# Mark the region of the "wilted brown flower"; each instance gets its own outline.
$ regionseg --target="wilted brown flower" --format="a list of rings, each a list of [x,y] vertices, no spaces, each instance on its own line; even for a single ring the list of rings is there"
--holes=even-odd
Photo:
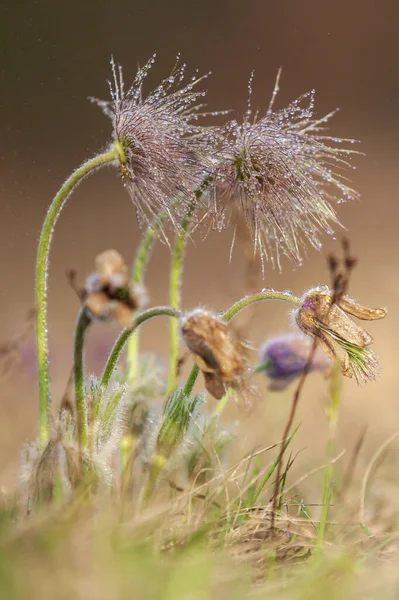
[[[206,388],[211,395],[217,399],[221,399],[228,388],[238,389],[242,388],[248,371],[248,365],[245,356],[243,343],[236,338],[226,323],[212,313],[198,308],[185,316],[181,323],[182,336],[196,363],[204,375]]]
[[[148,96],[143,95],[143,83],[155,60],[155,55],[138,71],[131,87],[125,90],[121,66],[117,68],[113,60],[111,62],[113,82],[110,86],[112,101],[102,101],[91,97],[112,121],[114,138],[119,152],[123,179],[137,209],[139,217],[158,214],[160,209],[178,211],[173,201],[179,199],[179,210],[185,213],[188,205],[194,200],[193,191],[201,185],[209,169],[212,150],[213,130],[202,127],[195,123],[198,118],[201,106],[198,102],[207,92],[193,90],[204,78],[195,74],[187,84],[181,85],[185,76],[186,64],[179,65],[179,56],[170,75],[164,80]]]
[[[333,292],[326,286],[320,286],[305,292],[300,307],[295,311],[296,321],[301,330],[317,339],[320,346],[328,355],[340,361],[342,366],[342,373],[348,377],[355,377],[358,382],[371,380],[375,379],[379,366],[376,356],[369,348],[373,341],[372,337],[349,317],[354,316],[363,320],[376,320],[384,318],[388,312],[382,308],[371,309],[363,307],[354,300],[348,296],[343,296],[333,303]]]
[[[87,278],[83,300],[84,304],[91,317],[101,320],[117,320],[122,327],[129,328],[133,323],[135,312],[145,304],[146,300],[144,288],[130,285],[127,267],[121,255],[115,250],[108,250],[97,256],[95,263],[96,270]]]
[[[341,201],[357,197],[357,193],[346,185],[344,176],[338,173],[349,166],[348,157],[353,151],[331,145],[353,140],[344,140],[322,135],[324,125],[334,113],[329,114],[322,118],[314,118],[314,91],[300,97],[283,110],[273,111],[273,103],[278,89],[278,78],[268,110],[260,118],[257,112],[251,120],[250,100],[243,123],[232,121],[226,128],[224,148],[219,152],[211,194],[211,204],[217,224],[221,227],[232,218],[244,218],[261,258],[274,261],[280,266],[280,253],[285,254],[296,263],[301,264],[301,247],[306,242],[320,249],[319,233],[333,234],[333,230],[330,224],[339,223],[335,212],[331,205],[331,200]],[[252,77],[248,88],[251,95]]]

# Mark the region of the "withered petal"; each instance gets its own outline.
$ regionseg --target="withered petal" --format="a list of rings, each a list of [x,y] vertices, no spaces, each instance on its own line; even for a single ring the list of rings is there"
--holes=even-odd
[[[338,305],[332,305],[324,321],[324,326],[346,341],[363,348],[373,343],[373,338],[361,327],[350,318],[348,316]]]
[[[359,304],[352,298],[348,296],[343,296],[338,303],[341,309],[345,311],[346,313],[356,317],[362,320],[378,320],[384,318],[387,314],[387,310],[383,308],[370,308],[364,307]]]
[[[118,287],[124,287],[128,285],[128,270],[123,258],[120,253],[113,249],[105,251],[98,255],[95,260],[95,266],[96,270],[104,285],[109,284],[111,281],[113,276],[119,275]]]
[[[219,375],[217,374],[206,372],[203,371],[205,382],[205,386],[207,390],[215,399],[220,400],[225,394],[225,387]]]
[[[134,320],[135,311],[129,306],[121,301],[117,301],[114,310],[114,314],[115,318],[120,325],[124,328],[131,328],[133,324]]]
[[[89,294],[85,300],[84,304],[86,308],[94,317],[99,319],[104,320],[108,319],[112,317],[114,312],[114,307],[112,302],[110,302],[109,298],[106,293],[102,292],[97,292],[95,293]]]

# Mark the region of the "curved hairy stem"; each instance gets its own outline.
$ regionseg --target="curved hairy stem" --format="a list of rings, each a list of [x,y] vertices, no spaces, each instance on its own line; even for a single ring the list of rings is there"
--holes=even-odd
[[[101,386],[107,387],[114,371],[121,353],[128,339],[142,323],[154,317],[161,316],[169,316],[178,319],[180,316],[180,312],[170,307],[155,307],[143,312],[137,316],[131,328],[125,330],[121,333],[114,346],[109,357],[103,372],[101,380]]]
[[[84,345],[86,332],[91,320],[83,306],[80,310],[75,332],[74,349],[74,373],[75,395],[77,422],[77,428],[79,447],[81,449],[87,446],[88,440],[87,406],[86,407],[85,388],[84,355]]]
[[[298,307],[301,301],[296,297],[285,293],[272,290],[263,290],[263,291],[250,296],[245,297],[237,302],[222,315],[223,320],[228,322],[244,308],[258,302],[265,300],[282,300]],[[190,395],[192,392],[200,370],[196,364],[192,368],[184,388],[185,394]]]
[[[47,283],[49,260],[49,252],[55,224],[68,197],[75,187],[89,174],[103,165],[113,162],[118,158],[117,150],[113,149],[82,164],[65,182],[53,200],[47,213],[42,229],[38,247],[36,269],[37,348],[39,387],[40,433],[40,442],[43,447],[49,439],[49,430],[51,401],[48,363],[49,359],[47,325]]]
[[[181,224],[181,230],[176,240],[173,252],[170,275],[170,285],[169,298],[170,306],[178,310],[181,308],[181,285],[183,270],[184,257],[188,232],[195,209],[194,204],[188,211]],[[178,321],[174,320],[170,322],[170,367],[167,394],[169,395],[174,392],[177,386],[177,375],[179,356],[179,326]]]

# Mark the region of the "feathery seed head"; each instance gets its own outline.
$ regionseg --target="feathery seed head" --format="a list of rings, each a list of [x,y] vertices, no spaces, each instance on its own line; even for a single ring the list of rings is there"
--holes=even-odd
[[[373,341],[372,337],[349,317],[354,316],[363,320],[376,320],[384,318],[388,312],[381,308],[372,309],[361,306],[353,299],[348,296],[343,296],[333,303],[333,292],[326,286],[320,286],[305,293],[299,308],[295,310],[296,321],[300,329],[314,338],[317,338],[319,345],[331,358],[340,360],[343,375],[350,377],[355,377],[358,382],[374,380],[379,370],[379,365],[375,354],[369,348]]]
[[[296,263],[301,264],[301,247],[307,242],[320,249],[319,233],[333,233],[331,224],[340,224],[330,201],[357,198],[357,193],[345,184],[345,178],[338,172],[349,167],[348,157],[353,151],[339,147],[339,143],[353,140],[343,140],[322,135],[323,126],[334,113],[320,119],[314,118],[314,91],[300,97],[283,110],[273,111],[273,103],[278,91],[278,77],[269,108],[263,116],[256,115],[251,121],[250,103],[243,123],[230,122],[225,130],[224,148],[220,151],[211,192],[211,204],[216,222],[221,227],[232,218],[241,214],[245,220],[255,244],[255,249],[263,259],[276,260],[280,268],[280,253],[285,254]],[[251,79],[249,89],[251,95]]]
[[[179,64],[179,55],[170,75],[145,97],[143,93],[143,83],[155,60],[155,53],[143,67],[139,68],[131,88],[125,89],[123,79],[122,68],[111,61],[113,84],[110,83],[111,101],[102,101],[92,98],[112,121],[114,140],[119,153],[122,177],[135,205],[140,218],[158,214],[160,209],[172,210],[173,201],[178,197],[180,201],[178,210],[174,205],[173,212],[180,210],[183,214],[187,206],[194,200],[193,192],[201,183],[209,170],[213,141],[213,130],[202,127],[197,124],[202,106],[199,102],[207,92],[197,89],[198,84],[208,75],[200,77],[196,72],[188,83],[184,83],[186,64]]]

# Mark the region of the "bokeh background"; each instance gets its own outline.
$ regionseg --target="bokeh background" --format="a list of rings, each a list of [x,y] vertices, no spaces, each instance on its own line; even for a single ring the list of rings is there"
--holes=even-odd
[[[275,106],[279,108],[315,87],[318,112],[320,116],[339,106],[341,110],[330,124],[334,135],[359,139],[365,156],[354,158],[353,185],[362,195],[361,201],[337,207],[359,261],[351,283],[351,293],[364,305],[389,307],[389,318],[369,326],[383,368],[379,381],[360,389],[353,380],[345,382],[338,444],[349,451],[367,426],[361,461],[366,462],[380,443],[399,428],[397,355],[398,337],[398,188],[399,4],[393,0],[203,0],[199,2],[179,0],[94,0],[61,2],[52,0],[4,1],[0,5],[0,123],[1,273],[0,304],[0,335],[4,342],[19,334],[33,301],[35,252],[41,224],[51,199],[69,173],[85,159],[105,147],[111,135],[110,122],[86,98],[91,95],[107,98],[110,54],[123,64],[127,82],[155,50],[159,56],[148,80],[149,87],[167,75],[179,51],[190,68],[213,72],[207,83],[209,107],[245,111],[249,74],[255,68],[253,105],[263,107],[268,105],[278,67],[283,66],[280,93]],[[114,170],[104,170],[82,184],[69,202],[57,226],[52,253],[50,279],[50,329],[54,401],[59,402],[71,368],[71,347],[78,302],[66,279],[65,270],[76,267],[82,280],[91,269],[97,252],[115,246],[129,261],[140,238],[133,207]],[[248,290],[248,268],[242,242],[237,244],[229,265],[231,231],[223,234],[211,233],[203,243],[198,235],[188,249],[184,286],[184,308],[203,305],[223,310]],[[2,378],[0,402],[0,485],[7,490],[14,485],[21,442],[35,436],[37,399],[32,341],[28,340],[16,368]],[[232,406],[227,418],[241,423],[238,453],[279,440],[293,389],[284,394],[268,393],[261,377],[262,396],[250,406]],[[302,422],[296,445],[304,450],[296,462],[301,472],[320,463],[326,432],[324,409],[326,390],[324,381],[316,374],[307,384],[296,420]],[[251,277],[250,286],[293,290],[297,295],[310,286],[329,281],[324,254],[311,250],[300,270],[286,263],[282,274],[266,266],[264,281]],[[291,322],[286,306],[264,303],[241,325],[256,346],[270,335],[286,330]],[[158,243],[146,281],[153,304],[167,302],[169,249]],[[87,359],[98,370],[118,330],[112,325],[92,328]],[[144,349],[167,353],[167,320],[148,325],[143,335]],[[339,242],[326,238],[323,251],[339,251]]]

